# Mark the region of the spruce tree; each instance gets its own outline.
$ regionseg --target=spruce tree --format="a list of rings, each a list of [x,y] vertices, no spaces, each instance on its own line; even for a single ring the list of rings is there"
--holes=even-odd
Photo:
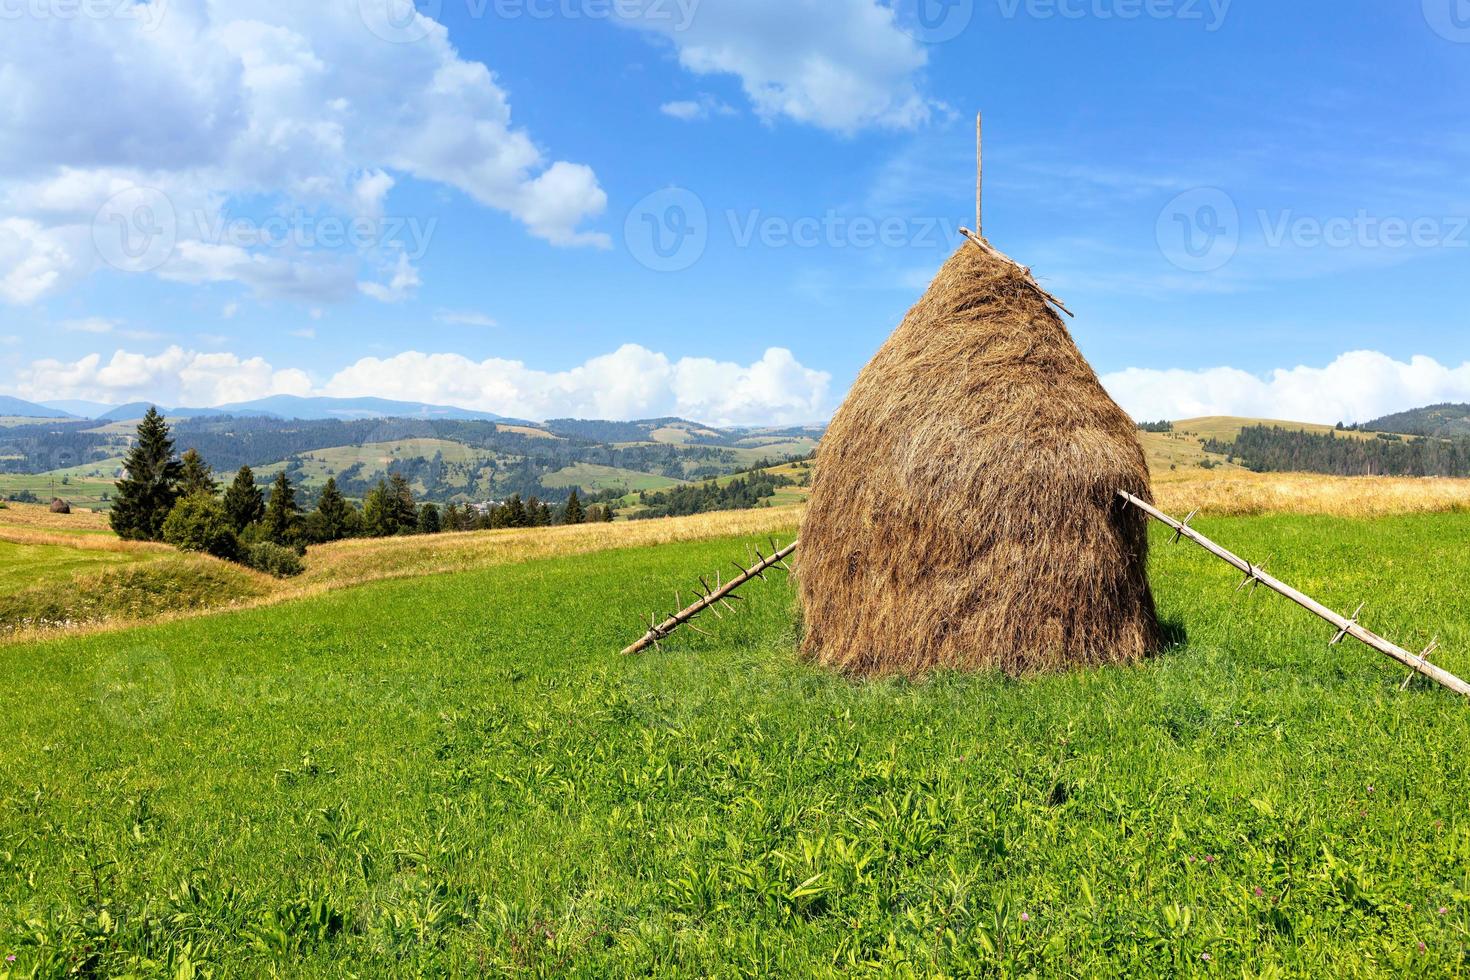
[[[388,486],[388,502],[395,527],[394,533],[411,532],[415,530],[418,520],[418,509],[415,502],[411,486],[403,475],[395,472],[390,474]]]
[[[587,522],[587,515],[583,508],[575,488],[573,488],[564,509],[562,517],[565,524],[581,524]]]
[[[377,485],[369,491],[364,501],[363,516],[363,532],[371,537],[383,537],[395,535],[398,529],[394,523],[389,500],[389,491],[386,482],[380,479]]]
[[[521,499],[519,494],[513,494],[504,506],[504,522],[503,526],[513,528],[529,527],[526,508]]]
[[[109,516],[112,527],[120,537],[130,540],[161,540],[163,524],[178,498],[181,464],[174,456],[174,444],[165,421],[156,408],[151,407],[137,428],[137,442],[129,451],[124,460],[125,477],[116,483],[116,493]]]
[[[237,533],[242,532],[249,525],[263,519],[265,512],[264,496],[256,485],[253,473],[248,466],[242,466],[224,495],[224,507],[231,523]]]
[[[266,530],[270,540],[280,545],[292,544],[293,532],[293,523],[299,512],[295,498],[295,492],[287,474],[283,469],[273,484],[270,498],[266,508],[265,519]]]
[[[417,530],[419,534],[436,534],[443,530],[440,511],[433,502],[426,502],[419,508],[417,520]]]
[[[219,487],[212,469],[209,465],[195,449],[191,448],[182,455],[181,462],[181,470],[179,487],[181,496],[191,496],[196,494],[217,495]]]
[[[328,479],[319,498],[317,508],[317,524],[320,532],[326,541],[335,541],[347,536],[352,522],[352,506],[339,491],[334,477]]]

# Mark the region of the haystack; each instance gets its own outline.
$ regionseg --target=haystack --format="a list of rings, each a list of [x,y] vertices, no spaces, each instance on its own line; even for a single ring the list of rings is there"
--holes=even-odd
[[[50,513],[55,514],[67,515],[71,513],[70,503],[60,498],[53,498],[49,508]]]
[[[1116,496],[1120,489],[1150,500],[1148,468],[1130,417],[1111,399],[1028,271],[971,240],[948,260],[927,292],[860,376],[822,441],[815,466],[810,502],[802,524],[799,584],[809,658],[854,675],[917,675],[937,669],[1004,672],[1015,675],[1139,660],[1162,646],[1146,571],[1147,518]]]

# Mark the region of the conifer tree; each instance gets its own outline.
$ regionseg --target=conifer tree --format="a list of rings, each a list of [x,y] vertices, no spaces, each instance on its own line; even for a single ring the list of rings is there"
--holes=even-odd
[[[389,502],[389,491],[386,482],[380,479],[376,486],[368,493],[364,501],[363,516],[364,533],[371,537],[385,537],[395,535],[398,529],[394,523]]]
[[[242,466],[224,495],[224,506],[231,524],[237,533],[241,532],[249,525],[263,519],[265,512],[264,496],[256,485],[253,473],[249,466]]]
[[[582,506],[577,491],[573,488],[566,504],[562,515],[563,523],[570,525],[586,523],[587,515]]]
[[[410,532],[415,530],[418,520],[418,509],[415,502],[411,486],[403,475],[395,472],[390,474],[388,486],[388,502],[395,528],[393,533]]]
[[[325,541],[335,541],[348,536],[352,522],[352,506],[339,491],[334,477],[330,477],[324,487],[318,501],[316,522],[317,528]]]
[[[112,526],[121,538],[131,540],[161,540],[163,524],[178,498],[181,465],[174,455],[174,444],[165,421],[156,408],[151,407],[137,428],[137,442],[129,451],[124,460],[125,477],[116,483],[116,491],[109,517]]]
[[[442,529],[441,514],[436,504],[427,501],[419,509],[417,519],[417,530],[419,534],[438,534]]]
[[[179,488],[181,496],[191,496],[196,494],[217,495],[219,488],[218,483],[210,466],[195,449],[191,448],[182,455]]]
[[[521,499],[519,494],[513,494],[504,506],[504,527],[519,528],[529,526],[527,511]]]
[[[265,519],[266,530],[271,541],[281,545],[292,543],[293,533],[293,524],[299,512],[295,498],[295,491],[284,469],[278,476],[273,484],[269,501],[266,508]]]

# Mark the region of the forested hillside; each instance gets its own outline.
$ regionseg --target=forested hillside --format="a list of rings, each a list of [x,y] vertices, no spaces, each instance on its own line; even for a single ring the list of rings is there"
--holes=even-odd
[[[1232,455],[1237,462],[1259,472],[1306,472],[1345,476],[1370,475],[1456,477],[1470,476],[1470,439],[1438,439],[1383,433],[1372,439],[1349,439],[1334,435],[1285,430],[1278,427],[1255,426],[1244,428],[1233,443],[1209,441],[1205,442],[1205,451]]]

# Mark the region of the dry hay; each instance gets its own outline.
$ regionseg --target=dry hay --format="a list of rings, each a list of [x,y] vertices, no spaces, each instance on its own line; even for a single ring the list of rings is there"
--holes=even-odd
[[[1161,635],[1146,574],[1147,518],[1116,498],[1120,489],[1150,500],[1149,475],[1132,420],[1112,401],[1025,269],[967,243],[946,263],[927,292],[860,376],[825,436],[815,467],[810,503],[802,525],[799,579],[808,657],[848,673],[920,675],[935,669],[996,670],[1020,674],[1137,660],[1161,648]]]
[[[71,515],[71,507],[68,502],[60,498],[54,498],[49,505],[49,512],[53,514],[62,515]]]

